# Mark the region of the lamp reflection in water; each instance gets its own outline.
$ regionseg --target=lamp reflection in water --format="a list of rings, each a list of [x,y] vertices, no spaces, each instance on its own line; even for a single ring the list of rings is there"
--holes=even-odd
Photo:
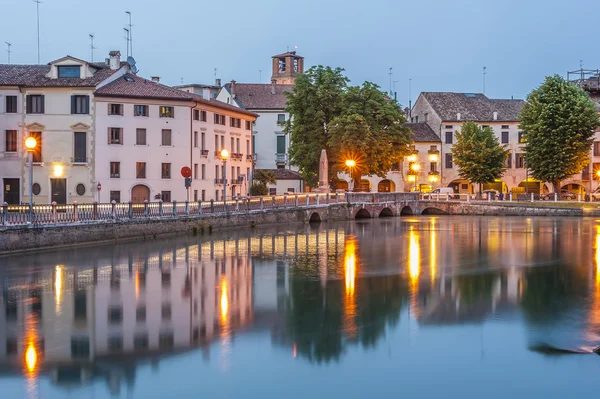
[[[63,280],[63,265],[56,265],[55,268],[54,294],[55,296],[55,309],[56,315],[61,314],[62,300]]]
[[[433,287],[433,285],[436,275],[437,260],[436,245],[436,239],[435,220],[433,219],[431,220],[430,235],[430,261],[431,283]]]
[[[356,238],[352,236],[348,236],[345,244],[344,267],[345,288],[344,303],[344,329],[345,333],[348,338],[354,338],[357,336],[356,315],[356,306],[355,288],[356,280],[357,258],[357,242]]]
[[[594,244],[595,284],[593,292],[592,299],[587,318],[586,339],[590,343],[589,348],[582,348],[584,349],[593,350],[598,346],[597,343],[600,339],[600,334],[597,332],[600,331],[600,226],[596,226],[595,239]]]
[[[220,310],[221,320],[222,324],[225,324],[227,320],[229,304],[228,295],[228,290],[227,279],[225,275],[221,276],[220,289],[221,293],[220,298]]]
[[[23,365],[24,371],[27,381],[27,386],[28,396],[34,398],[39,396],[38,388],[39,382],[37,377],[40,367],[41,357],[39,350],[39,340],[37,327],[38,323],[36,315],[30,313],[26,316],[24,328],[24,348]]]
[[[408,265],[409,289],[410,295],[410,309],[416,317],[418,303],[418,294],[420,270],[420,252],[419,235],[412,225],[410,226],[409,235],[408,260],[409,264]]]
[[[231,352],[229,320],[228,318],[229,312],[229,306],[228,285],[227,276],[223,274],[219,285],[220,295],[220,321],[221,351],[220,358],[221,368],[226,372],[229,368],[229,357]]]

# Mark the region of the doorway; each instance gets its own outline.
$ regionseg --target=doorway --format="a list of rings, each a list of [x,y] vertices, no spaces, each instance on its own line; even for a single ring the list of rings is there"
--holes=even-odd
[[[66,204],[66,179],[51,179],[51,202],[55,202],[58,204]]]
[[[3,195],[4,201],[10,205],[18,205],[20,202],[19,178],[3,178]]]
[[[144,185],[137,185],[133,187],[131,195],[131,201],[134,203],[142,203],[147,200],[148,201],[150,201],[150,191],[148,187]]]

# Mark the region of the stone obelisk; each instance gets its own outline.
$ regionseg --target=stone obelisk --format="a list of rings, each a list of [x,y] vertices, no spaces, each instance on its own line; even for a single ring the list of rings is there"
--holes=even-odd
[[[322,149],[320,158],[319,169],[319,186],[316,191],[324,193],[330,192],[328,178],[328,160],[326,150]]]

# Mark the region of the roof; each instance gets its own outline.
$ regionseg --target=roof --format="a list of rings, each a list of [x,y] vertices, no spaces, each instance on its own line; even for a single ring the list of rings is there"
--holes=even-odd
[[[287,98],[285,93],[292,90],[293,85],[289,84],[275,84],[275,94],[272,94],[272,84],[251,84],[235,83],[234,88],[235,96],[235,100],[241,104],[245,109],[285,109],[287,105]],[[228,83],[223,86],[231,93],[231,83]]]
[[[421,95],[426,99],[438,115],[444,121],[459,121],[456,113],[460,113],[460,121],[482,121],[491,122],[495,121],[514,122],[518,121],[518,116],[525,101],[518,99],[491,99],[480,93],[462,93],[440,92],[423,92]],[[497,112],[497,120],[493,116],[494,112]]]
[[[297,58],[305,58],[296,54],[296,51],[289,51],[287,52],[273,56],[272,58],[284,58],[290,56]]]
[[[116,72],[116,70],[111,70],[109,66],[104,63],[89,63],[89,65],[97,70],[94,76],[85,79],[75,78],[65,78],[51,79],[46,77],[50,70],[51,65],[30,65],[0,64],[0,86],[46,87],[94,87]],[[121,63],[122,67],[126,63]]]
[[[207,100],[199,95],[180,90],[128,73],[112,82],[95,91],[95,95],[99,97],[141,98],[148,99],[164,100],[187,101],[193,101],[222,108],[241,113],[257,117],[258,115],[254,113],[213,99]]]
[[[413,132],[412,139],[415,142],[440,142],[440,139],[431,128],[427,123],[405,123],[404,125],[408,127]]]
[[[205,84],[193,83],[189,84],[185,84],[173,86],[172,87],[178,89],[188,87],[204,88],[219,89],[221,88],[221,86]]]
[[[268,172],[272,172],[275,176],[276,180],[304,180],[300,173],[296,171],[294,171],[287,169],[259,169],[254,172],[260,170]]]

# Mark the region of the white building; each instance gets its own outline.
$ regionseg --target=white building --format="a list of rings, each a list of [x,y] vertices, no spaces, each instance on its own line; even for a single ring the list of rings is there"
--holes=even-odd
[[[160,84],[157,76],[151,81],[131,74],[127,74],[95,92],[97,108],[96,129],[98,133],[97,143],[94,148],[96,160],[96,178],[102,187],[98,201],[139,202],[161,199],[165,201],[185,201],[187,193],[181,169],[187,166],[192,172],[190,200],[222,200],[224,193],[223,179],[226,175],[227,198],[248,193],[248,177],[252,172],[251,127],[257,115],[246,110],[195,94],[176,89]],[[227,149],[230,155],[224,164],[220,155],[222,149]]]
[[[75,201],[92,202],[94,195],[94,162],[92,148],[95,142],[95,112],[94,91],[126,73],[129,67],[120,61],[120,52],[111,52],[105,63],[91,63],[68,56],[51,62],[47,65],[0,65],[0,134],[2,138],[0,149],[0,178],[4,186],[0,193],[0,200],[15,204],[26,200],[29,195],[28,163],[24,143],[26,137],[33,136],[37,141],[37,146],[33,154],[34,167],[33,184],[34,202],[43,204],[52,202],[63,203]]]

